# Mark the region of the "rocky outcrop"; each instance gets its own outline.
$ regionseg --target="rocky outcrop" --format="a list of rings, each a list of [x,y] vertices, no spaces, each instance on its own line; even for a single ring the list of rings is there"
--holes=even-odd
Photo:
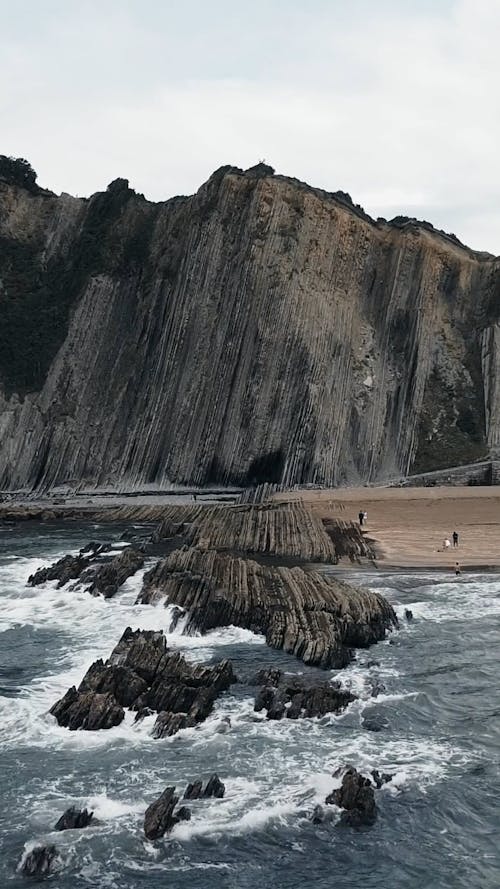
[[[343,810],[341,814],[341,823],[351,826],[358,827],[365,825],[371,825],[376,821],[377,813],[374,790],[370,779],[363,776],[350,766],[343,775],[341,787],[333,791],[325,800],[325,804],[335,804]]]
[[[144,577],[143,588],[137,601],[141,603],[155,603],[164,599],[170,604],[176,604],[187,610],[189,615],[185,631],[205,632],[220,626],[237,625],[265,635],[267,644],[274,648],[280,648],[300,658],[306,663],[328,668],[345,666],[351,660],[353,648],[367,646],[384,638],[386,631],[397,623],[395,613],[387,601],[378,593],[357,589],[336,579],[297,568],[270,567],[224,554],[185,547],[159,562]]]
[[[209,779],[204,788],[202,780],[198,780],[188,784],[184,793],[183,799],[192,800],[212,798],[224,798],[225,786],[220,780],[215,772]]]
[[[105,598],[110,598],[115,595],[121,585],[138,570],[144,565],[144,553],[129,546],[112,558],[101,563],[102,556],[109,551],[110,546],[90,543],[80,551],[78,556],[66,555],[49,567],[39,569],[29,577],[27,582],[29,586],[35,586],[49,581],[58,580],[57,588],[61,588],[72,580],[78,580],[79,584],[87,586],[89,592],[93,595],[101,595]],[[99,560],[99,564],[93,564]]]
[[[321,682],[315,679],[284,674],[282,671],[273,669],[256,678],[258,683],[264,682],[255,699],[254,709],[257,713],[265,710],[268,719],[279,720],[285,717],[291,719],[310,717],[321,717],[329,713],[340,713],[356,698],[353,694],[341,688],[340,683],[326,682]]]
[[[456,240],[412,219],[372,220],[341,193],[331,194],[272,173],[270,168],[246,171],[223,166],[195,194],[152,205],[120,179],[87,200],[38,190],[25,175],[0,177],[0,279],[2,283],[2,324],[0,339],[0,489],[109,484],[132,490],[151,484],[186,483],[339,483],[372,480],[472,461],[487,454],[500,440],[497,402],[500,301],[500,260],[467,249]]]
[[[18,869],[23,875],[30,877],[40,878],[48,876],[53,870],[58,857],[57,848],[53,845],[40,846],[42,845],[33,848],[23,856]]]
[[[147,839],[152,840],[158,839],[168,832],[180,821],[173,813],[179,797],[175,796],[175,787],[167,787],[156,801],[149,806],[145,813],[144,826],[144,831]]]
[[[54,827],[54,830],[61,831],[71,829],[81,829],[86,827],[92,822],[93,816],[93,812],[89,812],[87,809],[79,810],[72,806],[73,807],[68,808],[58,820]]]
[[[124,707],[136,710],[140,717],[157,711],[158,715],[153,731],[154,737],[163,737],[174,734],[182,728],[191,727],[203,721],[211,712],[216,698],[235,681],[230,661],[224,660],[211,667],[189,663],[179,652],[169,652],[163,632],[127,629],[106,662],[99,660],[92,664],[77,689],[73,686],[50,710],[60,724],[72,730],[81,729],[89,730],[108,729],[120,723],[125,715]]]

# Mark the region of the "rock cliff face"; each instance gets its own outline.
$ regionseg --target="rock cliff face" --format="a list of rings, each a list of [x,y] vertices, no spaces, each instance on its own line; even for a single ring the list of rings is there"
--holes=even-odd
[[[500,448],[500,259],[468,250],[451,237],[411,220],[372,221],[343,194],[332,195],[277,175],[262,165],[245,172],[231,167],[220,168],[195,195],[151,204],[120,180],[87,200],[54,195],[0,168],[0,488],[12,489],[81,484],[135,489],[147,484],[188,483],[313,482],[331,484],[375,479],[474,460]]]

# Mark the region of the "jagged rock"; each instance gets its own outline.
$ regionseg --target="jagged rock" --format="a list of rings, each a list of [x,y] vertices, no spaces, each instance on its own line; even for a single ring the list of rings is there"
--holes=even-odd
[[[225,786],[219,779],[217,774],[214,773],[210,778],[207,783],[203,791],[202,796],[204,798],[223,798],[225,791]]]
[[[203,784],[201,780],[195,781],[197,782],[189,783],[183,795],[183,799],[194,800],[201,798]]]
[[[411,609],[405,608],[405,616],[408,621],[411,621],[413,618],[413,611],[412,613]]]
[[[74,806],[68,808],[55,824],[54,829],[60,831],[70,829],[79,829],[87,827],[91,822],[93,818],[93,812],[89,812],[86,808],[82,810],[77,810]]]
[[[58,854],[55,845],[48,845],[46,846],[35,846],[22,860],[19,869],[25,876],[34,877],[43,877],[48,875],[51,871]]]
[[[77,579],[88,566],[90,562],[89,558],[86,558],[81,555],[76,556],[66,555],[55,563],[47,568],[40,568],[34,574],[29,577],[27,582],[29,586],[34,586],[39,585],[48,581],[58,580],[57,588],[60,588],[70,581]]]
[[[364,825],[371,825],[375,822],[377,815],[374,792],[370,779],[359,774],[354,768],[349,767],[343,777],[341,787],[330,794],[325,800],[325,804],[335,804],[344,810],[341,815],[341,823],[357,827]]]
[[[147,838],[151,840],[158,839],[173,828],[177,824],[179,819],[173,813],[174,809],[179,799],[175,794],[175,787],[167,787],[158,799],[147,808],[144,821],[144,831]]]
[[[117,702],[124,707],[132,707],[134,703],[148,688],[148,683],[129,667],[117,665],[113,666],[105,665],[101,659],[91,665],[79,686],[79,692],[111,693]]]
[[[144,553],[131,547],[127,547],[109,562],[86,570],[79,580],[84,584],[89,584],[89,592],[93,595],[101,595],[105,598],[112,598],[124,582],[144,565]]]
[[[80,555],[89,555],[94,556],[109,552],[111,549],[111,544],[107,543],[102,543],[94,541],[93,540],[80,549]]]
[[[217,774],[215,772],[207,782],[204,788],[201,779],[189,784],[184,792],[183,799],[193,800],[211,798],[223,798],[225,791],[225,786],[220,780]]]
[[[376,788],[379,789],[385,784],[390,782],[394,776],[393,774],[381,772],[381,773],[377,770],[372,770],[371,775]]]
[[[370,696],[375,698],[382,694],[387,690],[384,684],[380,679],[376,678],[370,678]]]
[[[83,729],[90,730],[109,729],[121,723],[124,717],[124,711],[111,693],[99,694],[91,691],[81,694],[73,685],[63,697],[51,707],[50,712],[56,718],[59,725],[67,727],[71,730]]]
[[[163,738],[172,736],[182,729],[195,727],[196,723],[195,719],[190,716],[183,713],[160,712],[155,722],[152,733],[154,738]]]
[[[192,814],[190,809],[185,806],[180,806],[175,812],[175,817],[180,821],[187,821],[191,819]]]
[[[190,663],[178,652],[169,652],[163,631],[134,631],[128,626],[106,662],[100,659],[92,664],[77,689],[73,686],[50,710],[60,724],[71,729],[108,729],[122,721],[125,706],[138,711],[136,721],[153,712],[159,713],[153,729],[153,736],[159,738],[169,736],[183,728],[195,726],[211,713],[216,698],[236,680],[231,663],[225,659],[211,666]]]
[[[40,569],[28,578],[28,585],[35,586],[50,580],[58,580],[58,589],[72,580],[78,580],[79,584],[87,585],[91,594],[96,595],[100,594],[107,598],[113,597],[125,580],[144,565],[144,553],[131,547],[127,547],[112,559],[96,566],[94,562],[99,559],[111,549],[110,544],[100,544],[96,542],[91,542],[81,549],[78,556],[67,555],[49,567]]]
[[[267,644],[294,654],[306,663],[325,667],[343,667],[352,659],[354,647],[365,647],[383,638],[387,630],[398,622],[390,604],[379,593],[357,589],[336,579],[297,568],[274,568],[213,551],[204,552],[198,549],[183,547],[158,563],[145,575],[143,589],[137,601],[141,603],[156,603],[164,597],[169,604],[178,604],[190,613],[185,632],[196,631],[204,632],[220,626],[237,625],[265,635]]]
[[[260,674],[266,681],[266,676],[273,684],[265,685],[261,688],[256,697],[254,707],[255,712],[266,710],[268,719],[274,719],[278,720],[284,717],[292,719],[303,717],[319,717],[331,712],[336,713],[340,712],[350,703],[355,700],[355,696],[349,692],[342,689],[338,683],[321,682],[312,678],[296,677],[284,674],[280,671],[273,669]]]

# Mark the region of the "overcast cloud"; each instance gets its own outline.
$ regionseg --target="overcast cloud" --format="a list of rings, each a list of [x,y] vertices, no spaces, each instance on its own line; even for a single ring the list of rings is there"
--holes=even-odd
[[[476,248],[500,254],[500,185],[498,153],[500,142],[500,0],[269,0],[232,0],[120,0],[0,0],[0,153],[27,157],[38,172],[39,183],[51,189],[87,196],[118,176],[127,177],[134,188],[154,200],[193,192],[220,165],[230,163],[245,168],[264,158],[278,170],[329,190],[344,189],[372,215],[390,218],[398,213],[425,218]]]

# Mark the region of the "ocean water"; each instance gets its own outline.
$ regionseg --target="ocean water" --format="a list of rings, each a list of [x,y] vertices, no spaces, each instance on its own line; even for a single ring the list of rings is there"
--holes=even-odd
[[[26,886],[26,880],[16,869],[24,853],[37,843],[55,843],[59,852],[58,869],[49,881],[63,889],[128,889],[165,887],[215,889],[334,887],[362,889],[497,889],[500,885],[500,696],[497,685],[500,650],[500,581],[496,575],[355,574],[352,580],[385,593],[400,616],[408,606],[415,615],[386,641],[362,652],[348,669],[332,673],[360,696],[343,715],[316,720],[269,722],[254,712],[250,689],[241,683],[219,700],[212,716],[202,725],[160,741],[151,738],[152,717],[134,727],[132,715],[110,732],[71,732],[58,726],[47,710],[72,684],[77,683],[93,660],[107,656],[126,626],[169,629],[169,608],[133,605],[141,583],[141,574],[128,581],[114,600],[105,601],[80,591],[56,590],[53,583],[32,590],[25,585],[30,572],[93,539],[118,541],[122,528],[69,525],[62,527],[42,525],[0,531],[0,887]],[[356,830],[332,824],[314,826],[309,819],[312,810],[338,783],[331,773],[346,762],[366,771],[376,768],[395,775],[377,794],[379,818],[373,827]],[[298,660],[266,648],[262,638],[236,628],[226,628],[203,637],[169,636],[170,645],[203,662],[230,656],[240,677],[272,664],[297,672],[307,670]],[[143,834],[144,809],[171,783],[181,792],[188,782],[216,771],[227,786],[225,798],[192,803],[192,821],[179,824],[169,836],[153,844]],[[53,825],[70,804],[92,808],[98,821],[85,830],[53,832]],[[223,715],[231,715],[232,729],[227,735],[214,731]],[[371,698],[374,683],[383,683],[384,691]]]

